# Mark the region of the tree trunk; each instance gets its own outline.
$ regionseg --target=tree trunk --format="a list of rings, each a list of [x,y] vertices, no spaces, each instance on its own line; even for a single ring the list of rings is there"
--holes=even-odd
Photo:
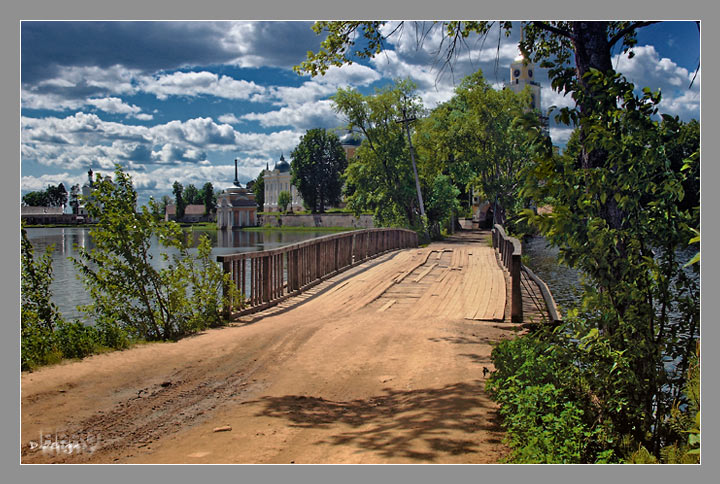
[[[580,116],[591,116],[597,108],[592,103],[592,88],[583,76],[593,68],[605,74],[613,69],[611,59],[610,45],[608,39],[608,23],[604,21],[597,21],[593,22],[573,22],[572,28],[576,65],[576,75],[582,90],[587,94],[580,106]],[[583,147],[580,157],[581,168],[590,169],[606,166],[607,161],[607,151],[599,149],[588,151],[585,147],[586,135],[581,128],[579,135],[580,142]],[[602,210],[602,215],[612,229],[621,229],[624,216],[613,196],[609,194]],[[625,255],[625,247],[619,247],[621,255]]]

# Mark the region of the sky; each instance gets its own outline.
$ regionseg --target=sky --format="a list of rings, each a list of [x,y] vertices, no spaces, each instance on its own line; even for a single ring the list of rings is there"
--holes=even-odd
[[[21,23],[20,55],[21,109],[21,194],[63,182],[66,188],[87,182],[87,170],[109,175],[117,162],[131,175],[141,204],[172,194],[173,181],[200,187],[209,181],[216,188],[229,188],[234,178],[234,159],[238,160],[238,178],[242,184],[256,177],[268,164],[271,170],[282,154],[287,159],[305,132],[313,128],[337,129],[340,135],[345,122],[334,110],[330,97],[340,88],[352,87],[367,95],[399,78],[412,78],[425,107],[430,109],[449,99],[463,78],[479,69],[494,87],[500,89],[510,78],[509,65],[518,55],[519,31],[507,37],[492,30],[485,41],[470,37],[449,71],[437,54],[442,38],[441,31],[430,22],[411,25],[389,39],[384,52],[372,59],[329,69],[323,77],[300,76],[291,69],[305,59],[307,51],[317,51],[322,38],[314,33],[308,21],[76,22],[54,21],[47,22],[25,21]],[[700,37],[695,22],[663,22],[638,30],[638,44],[631,59],[618,50],[612,55],[615,68],[640,88],[647,86],[663,93],[659,111],[687,120],[700,118]],[[545,70],[536,68],[536,78],[542,85],[542,108],[570,106],[573,100],[552,91]],[[554,143],[563,146],[572,130],[551,121],[550,133]],[[393,21],[383,28],[389,33],[396,25]],[[421,43],[416,32],[426,32]]]

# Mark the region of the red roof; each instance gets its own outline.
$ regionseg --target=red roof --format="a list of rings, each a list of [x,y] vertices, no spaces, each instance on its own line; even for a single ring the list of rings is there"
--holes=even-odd
[[[205,212],[205,208],[204,204],[192,204],[185,207],[185,216],[194,215],[198,215],[202,216]],[[176,215],[176,204],[168,204],[166,207],[166,215]]]

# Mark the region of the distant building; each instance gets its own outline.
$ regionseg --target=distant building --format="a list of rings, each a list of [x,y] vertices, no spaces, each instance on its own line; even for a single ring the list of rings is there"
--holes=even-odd
[[[177,208],[175,204],[169,204],[166,206],[165,221],[173,220],[179,222],[191,223],[202,222],[210,222],[214,221],[214,216],[211,214],[205,214],[205,204],[193,204],[185,206],[185,212],[184,217],[180,220],[177,219]]]
[[[521,55],[514,60],[510,67],[510,83],[505,86],[514,92],[519,93],[529,86],[531,99],[531,109],[537,111],[540,116],[540,120],[545,134],[548,134],[548,118],[542,109],[541,96],[541,87],[539,82],[535,80],[537,72],[534,64],[526,59]]]
[[[69,214],[64,214],[64,207],[38,206],[21,206],[21,221],[27,225],[44,224],[72,224],[77,223],[75,215]]]
[[[362,139],[351,132],[349,132],[341,137],[340,138],[340,142],[345,152],[348,161],[353,158],[357,149],[362,143]]]
[[[285,161],[284,156],[282,153],[280,159],[276,164],[272,172],[267,166],[263,176],[264,184],[264,211],[269,212],[276,212],[281,210],[278,204],[279,195],[281,191],[286,191],[290,193],[291,201],[288,210],[299,211],[304,209],[303,199],[295,186],[291,182],[290,164]]]
[[[223,230],[257,225],[257,206],[254,193],[248,189],[242,187],[238,180],[237,169],[237,158],[235,161],[235,178],[233,185],[223,190],[221,194],[217,197],[217,228]]]
[[[79,202],[77,214],[78,218],[82,221],[91,222],[93,221],[89,215],[86,206],[87,202],[92,199],[93,192],[96,188],[96,182],[93,178],[93,173],[92,169],[88,169],[88,180],[81,188],[81,199]],[[112,178],[109,176],[105,176],[103,180],[112,183]]]

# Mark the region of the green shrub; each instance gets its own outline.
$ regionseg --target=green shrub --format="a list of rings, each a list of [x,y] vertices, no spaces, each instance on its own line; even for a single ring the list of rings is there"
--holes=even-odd
[[[28,238],[24,227],[21,228],[21,370],[29,370],[41,365],[57,360],[57,350],[53,336],[54,329],[63,320],[55,304],[51,300],[52,294],[50,288],[52,281],[52,262],[51,258],[52,246],[47,249],[45,254],[36,259],[33,247]]]
[[[63,358],[83,358],[95,352],[99,342],[99,332],[94,328],[86,325],[79,321],[73,322],[63,322],[59,324],[53,335],[57,347]]]
[[[123,347],[128,340],[174,340],[209,327],[222,324],[223,286],[227,284],[233,301],[241,301],[235,294],[230,279],[210,256],[211,247],[207,236],[202,236],[197,258],[191,255],[186,235],[175,222],[161,223],[153,215],[152,207],[144,206],[139,214],[135,209],[137,198],[130,177],[117,166],[114,182],[98,177],[92,198],[86,201],[87,212],[98,221],[90,233],[96,246],[91,250],[79,247],[80,258],[73,259],[93,302],[81,309],[89,314],[101,330],[103,344],[113,347]],[[174,255],[163,254],[164,261],[163,268],[156,269],[150,249],[152,237],[157,237],[162,246],[176,250]]]

